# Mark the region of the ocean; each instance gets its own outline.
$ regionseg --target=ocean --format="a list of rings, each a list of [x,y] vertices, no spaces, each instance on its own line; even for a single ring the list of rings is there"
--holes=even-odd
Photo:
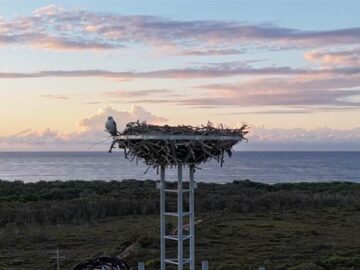
[[[227,158],[222,168],[216,161],[199,165],[195,175],[197,182],[204,182],[222,183],[247,179],[265,183],[325,181],[345,181],[360,182],[360,152],[235,152],[231,159]],[[105,152],[0,152],[0,179],[13,181],[20,180],[26,182],[64,180],[103,180],[107,181],[129,179],[159,179],[156,169],[150,168],[146,174],[147,166],[140,161],[136,164],[125,159],[122,152],[109,153]],[[167,180],[176,180],[175,170],[170,168],[167,172]]]

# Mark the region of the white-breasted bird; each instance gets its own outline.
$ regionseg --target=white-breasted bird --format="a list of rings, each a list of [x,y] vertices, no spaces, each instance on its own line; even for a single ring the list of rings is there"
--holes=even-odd
[[[113,136],[117,136],[118,134],[116,122],[114,120],[112,116],[109,116],[107,121],[105,125],[106,130]]]

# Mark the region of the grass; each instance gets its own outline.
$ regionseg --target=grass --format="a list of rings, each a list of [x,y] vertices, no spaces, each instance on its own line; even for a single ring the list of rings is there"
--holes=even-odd
[[[197,220],[203,220],[196,227],[196,262],[198,270],[202,260],[208,260],[210,270],[257,270],[260,265],[266,265],[268,270],[360,270],[360,185],[352,183],[309,183],[268,185],[246,181],[235,181],[226,185],[200,184],[196,192]],[[56,269],[55,261],[49,257],[55,256],[55,251],[58,247],[67,258],[61,262],[61,268],[70,270],[81,261],[99,256],[121,255],[135,270],[139,261],[146,262],[146,270],[159,269],[159,233],[158,194],[153,181],[95,182],[74,181],[70,182],[41,182],[33,184],[15,183],[0,181],[0,270],[33,270]],[[169,257],[175,256],[176,247],[174,242],[168,241]],[[174,218],[167,218],[167,231],[171,231],[176,227]],[[170,198],[168,208],[174,208],[175,198]]]
[[[202,259],[209,260],[210,269],[238,269],[256,269],[260,265],[266,264],[271,269],[360,269],[360,256],[358,252],[360,245],[360,238],[355,236],[360,235],[360,210],[353,209],[341,210],[334,208],[315,211],[305,210],[296,211],[243,213],[239,214],[221,212],[200,216],[205,220],[196,227],[196,252],[198,268]],[[54,255],[56,248],[60,248],[66,256],[66,260],[62,261],[62,269],[70,269],[78,262],[84,259],[102,255],[116,255],[123,254],[126,249],[131,246],[126,255],[126,259],[135,270],[137,261],[145,261],[148,269],[157,269],[159,256],[158,221],[158,215],[140,215],[106,219],[96,223],[59,225],[49,225],[7,226],[0,229],[1,244],[0,251],[0,269],[12,270],[29,269],[55,269],[55,262],[49,258]],[[174,254],[175,246],[170,245],[172,249]]]

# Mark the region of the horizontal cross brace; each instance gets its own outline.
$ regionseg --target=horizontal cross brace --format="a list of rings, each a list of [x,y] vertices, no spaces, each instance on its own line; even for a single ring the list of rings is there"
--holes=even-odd
[[[179,216],[178,212],[165,212],[165,215],[170,216],[174,216],[178,217]],[[184,212],[183,211],[182,216],[187,216],[191,214],[190,212]]]
[[[179,191],[176,189],[165,189],[165,192],[173,193],[177,193]],[[185,192],[183,193],[188,192],[191,190],[187,189],[183,189],[182,192]]]
[[[165,189],[165,192],[177,192],[177,189]],[[156,184],[156,188],[159,189],[161,188],[161,182],[157,182]],[[197,189],[198,187],[198,183],[196,182],[194,182],[194,189]],[[191,190],[189,189],[183,189],[183,192],[188,192]]]
[[[165,259],[165,263],[166,262],[170,264],[180,265],[179,264],[177,259]],[[186,259],[184,258],[182,263],[183,265],[188,263],[192,260],[191,259],[187,258]]]
[[[178,235],[167,235],[163,237],[166,239],[178,241]],[[191,235],[183,235],[183,238],[181,239],[186,240],[191,238]]]

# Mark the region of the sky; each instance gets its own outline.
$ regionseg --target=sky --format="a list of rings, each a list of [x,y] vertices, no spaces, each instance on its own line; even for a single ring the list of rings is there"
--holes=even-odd
[[[275,151],[309,150],[334,151],[360,151],[360,1],[82,1],[0,1],[0,151],[52,151],[105,150],[108,142],[93,145],[105,139],[104,124],[108,115],[113,116],[122,130],[128,122],[138,120],[156,124],[176,125],[181,124],[201,125],[210,121],[216,125],[221,124],[233,128],[245,123],[250,126],[249,141],[238,146],[238,150]]]

